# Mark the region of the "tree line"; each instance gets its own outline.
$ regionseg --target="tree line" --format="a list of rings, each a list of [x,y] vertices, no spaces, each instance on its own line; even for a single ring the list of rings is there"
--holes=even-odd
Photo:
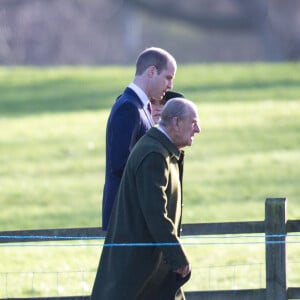
[[[138,52],[147,46],[159,46],[167,49],[181,62],[237,61],[242,60],[252,61],[257,60],[275,61],[296,60],[300,59],[300,18],[297,12],[300,11],[300,1],[296,0],[212,0],[150,0],[4,0],[0,0],[0,65],[54,65],[69,64],[73,65],[122,64],[132,64]]]

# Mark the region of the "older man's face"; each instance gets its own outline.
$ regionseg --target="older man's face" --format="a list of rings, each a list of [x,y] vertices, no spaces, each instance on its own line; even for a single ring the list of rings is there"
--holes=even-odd
[[[187,117],[183,119],[179,119],[178,122],[177,137],[175,143],[178,148],[182,148],[186,146],[191,146],[193,142],[194,136],[196,133],[200,133],[201,129],[199,124],[199,120],[198,113],[193,109],[191,109],[190,112]]]

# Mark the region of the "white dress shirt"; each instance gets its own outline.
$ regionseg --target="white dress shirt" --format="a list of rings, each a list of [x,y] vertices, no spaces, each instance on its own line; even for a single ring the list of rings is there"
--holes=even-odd
[[[148,96],[145,93],[141,88],[134,83],[132,83],[134,82],[130,83],[128,87],[132,89],[138,96],[141,100],[144,106],[147,108],[147,106],[149,102]]]

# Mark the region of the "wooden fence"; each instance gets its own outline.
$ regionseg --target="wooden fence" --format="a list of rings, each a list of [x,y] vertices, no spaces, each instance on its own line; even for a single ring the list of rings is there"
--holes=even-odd
[[[267,198],[265,204],[265,221],[239,222],[214,223],[192,224],[183,224],[183,235],[191,236],[196,235],[213,235],[236,234],[244,234],[265,233],[265,239],[266,284],[266,288],[256,289],[232,290],[202,291],[186,292],[187,300],[277,300],[300,299],[300,287],[289,288],[287,283],[286,260],[286,234],[293,232],[300,232],[300,220],[287,220],[286,212],[287,202],[286,198]],[[0,232],[0,243],[29,242],[36,240],[35,236],[39,236],[39,241],[45,241],[58,240],[54,237],[59,236],[61,240],[66,240],[71,236],[79,239],[88,237],[103,236],[106,234],[99,228],[79,228],[77,229],[32,230],[22,231],[10,231]],[[90,296],[70,296],[68,297],[55,297],[39,298],[37,297],[31,298],[37,300],[55,300],[59,299],[66,300],[88,300]],[[10,298],[14,300],[24,300],[29,298]],[[18,237],[24,235],[24,239]]]

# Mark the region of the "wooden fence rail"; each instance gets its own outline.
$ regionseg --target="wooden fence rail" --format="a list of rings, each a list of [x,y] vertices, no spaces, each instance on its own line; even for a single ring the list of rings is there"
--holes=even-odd
[[[265,233],[265,239],[266,284],[266,288],[258,289],[231,290],[203,291],[186,292],[187,300],[277,300],[300,299],[300,287],[289,288],[287,283],[286,260],[286,234],[290,232],[300,232],[300,220],[287,220],[286,212],[287,202],[286,198],[267,198],[265,204],[265,221],[235,222],[194,224],[183,224],[183,236],[204,235],[243,234]],[[7,243],[57,240],[57,236],[61,240],[79,239],[86,238],[98,238],[106,234],[99,228],[76,228],[74,229],[59,229],[37,230],[15,231],[6,231],[0,232],[0,243]],[[66,297],[49,297],[39,298],[37,297],[31,298],[37,300],[89,300],[89,296],[70,296]],[[29,298],[9,298],[13,300],[24,300]]]

